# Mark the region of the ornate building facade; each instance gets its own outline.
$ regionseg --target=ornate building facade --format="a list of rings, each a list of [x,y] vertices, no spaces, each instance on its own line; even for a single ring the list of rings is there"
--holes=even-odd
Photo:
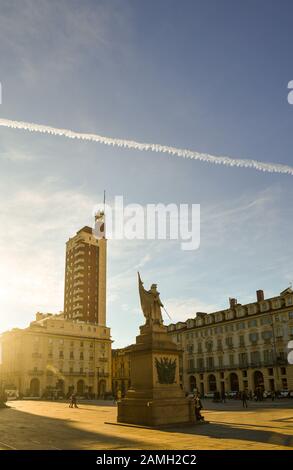
[[[124,348],[118,349],[112,349],[112,384],[113,394],[116,398],[120,391],[122,397],[124,397],[127,391],[131,384],[130,381],[130,354],[129,352],[130,346]]]
[[[288,364],[288,342],[293,339],[293,289],[288,288],[275,297],[266,299],[262,290],[257,291],[256,301],[245,305],[238,303],[236,299],[230,299],[230,305],[228,309],[208,314],[200,312],[196,314],[195,318],[190,318],[186,321],[168,325],[168,331],[173,340],[180,346],[183,351],[181,374],[182,385],[186,391],[200,390],[201,394],[217,392],[237,392],[245,389],[253,392],[258,386],[267,391],[274,390],[293,390],[293,365]]]
[[[2,334],[0,338],[2,357],[1,377],[3,389],[15,389],[24,396],[40,397],[45,396],[66,396],[75,391],[79,396],[102,397],[111,393],[112,386],[111,381],[111,348],[110,329],[104,326],[87,322],[68,320],[64,318],[63,314],[57,315],[36,313],[36,321],[31,322],[29,328],[21,329],[16,328]]]
[[[23,329],[15,328],[2,334],[0,340],[2,357],[1,374],[2,388],[15,389],[24,396],[33,396],[38,397],[52,394],[65,396],[75,391],[79,396],[102,397],[112,392],[111,372],[111,346],[110,329],[106,327],[106,252],[107,242],[104,231],[100,238],[96,237],[91,227],[84,226],[74,237],[69,239],[66,245],[64,312],[58,315],[37,313],[35,321],[31,322],[29,327]],[[104,223],[104,213],[100,212],[95,216]]]

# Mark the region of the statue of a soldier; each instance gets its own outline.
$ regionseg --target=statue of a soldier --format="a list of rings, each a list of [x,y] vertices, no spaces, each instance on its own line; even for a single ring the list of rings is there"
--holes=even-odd
[[[141,306],[143,312],[146,319],[146,324],[150,324],[154,323],[159,324],[163,324],[161,309],[163,305],[160,299],[160,294],[157,290],[157,285],[152,283],[150,290],[147,291],[143,286],[143,283],[140,277],[140,275],[138,272],[139,290]]]

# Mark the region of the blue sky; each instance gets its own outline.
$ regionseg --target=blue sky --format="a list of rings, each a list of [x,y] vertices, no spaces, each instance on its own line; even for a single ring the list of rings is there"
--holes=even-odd
[[[293,6],[291,1],[185,0],[181,2],[170,0],[143,1],[114,0],[94,1],[2,0],[0,23],[0,77],[3,99],[0,108],[0,117],[34,122],[81,131],[172,145],[210,153],[292,165],[293,107],[287,100],[287,84],[293,77],[292,50],[292,22]],[[108,242],[108,321],[116,347],[132,343],[143,319],[139,307],[135,272],[139,269],[146,285],[157,282],[163,302],[174,320],[186,319],[199,311],[210,311],[227,307],[228,296],[236,296],[241,303],[252,301],[258,288],[263,288],[267,296],[278,294],[293,281],[292,250],[292,176],[262,173],[247,169],[226,168],[164,155],[109,148],[100,145],[0,128],[0,135],[0,330],[27,325],[37,310],[58,312],[63,306],[64,257],[65,243],[82,225],[91,223],[93,206],[101,201],[104,188],[110,201],[117,195],[123,195],[126,203],[201,203],[201,246],[196,252],[183,252],[175,242]]]

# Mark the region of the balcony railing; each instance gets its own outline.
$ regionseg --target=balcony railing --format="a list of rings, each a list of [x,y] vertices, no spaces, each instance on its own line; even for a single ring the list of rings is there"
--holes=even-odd
[[[83,243],[78,243],[76,246],[76,248],[80,250],[84,250],[85,248],[85,244]],[[77,251],[76,254],[80,252],[78,251]]]
[[[74,275],[74,280],[76,280],[80,278],[84,278],[84,274],[80,272],[78,272],[78,273]]]
[[[82,309],[83,305],[82,304],[78,304],[73,307],[73,311],[77,310]]]
[[[84,269],[84,267],[81,263],[80,265],[76,265],[74,271],[76,273],[80,272],[78,271],[83,271]]]
[[[282,359],[283,360],[274,361],[270,360],[266,361],[254,362],[240,363],[242,364],[227,365],[210,367],[204,366],[206,367],[200,367],[188,368],[187,371],[188,374],[195,373],[199,373],[215,371],[233,370],[238,369],[256,368],[267,367],[272,367],[276,366],[287,365],[287,361]]]
[[[76,372],[63,372],[63,375],[66,376],[70,376],[77,377],[82,376],[80,377],[85,377],[88,375],[84,372],[78,372],[74,371]]]
[[[28,373],[28,375],[32,376],[32,375],[36,376],[40,376],[44,374],[44,371],[42,370],[29,370]]]
[[[105,372],[97,372],[96,376],[98,377],[96,378],[104,378],[109,377],[109,373]]]

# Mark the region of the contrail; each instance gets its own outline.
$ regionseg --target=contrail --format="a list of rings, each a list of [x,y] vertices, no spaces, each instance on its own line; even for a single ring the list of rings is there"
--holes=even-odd
[[[33,132],[38,132],[75,139],[87,140],[104,144],[110,146],[114,146],[143,151],[149,151],[169,154],[184,158],[188,158],[202,161],[210,163],[239,167],[252,168],[259,171],[263,171],[273,173],[281,173],[293,175],[293,167],[281,164],[273,163],[267,163],[259,161],[247,159],[239,159],[226,156],[216,156],[205,153],[153,143],[144,143],[130,140],[101,136],[97,134],[82,133],[69,130],[26,122],[4,119],[0,119],[0,126],[16,129],[21,129]]]

